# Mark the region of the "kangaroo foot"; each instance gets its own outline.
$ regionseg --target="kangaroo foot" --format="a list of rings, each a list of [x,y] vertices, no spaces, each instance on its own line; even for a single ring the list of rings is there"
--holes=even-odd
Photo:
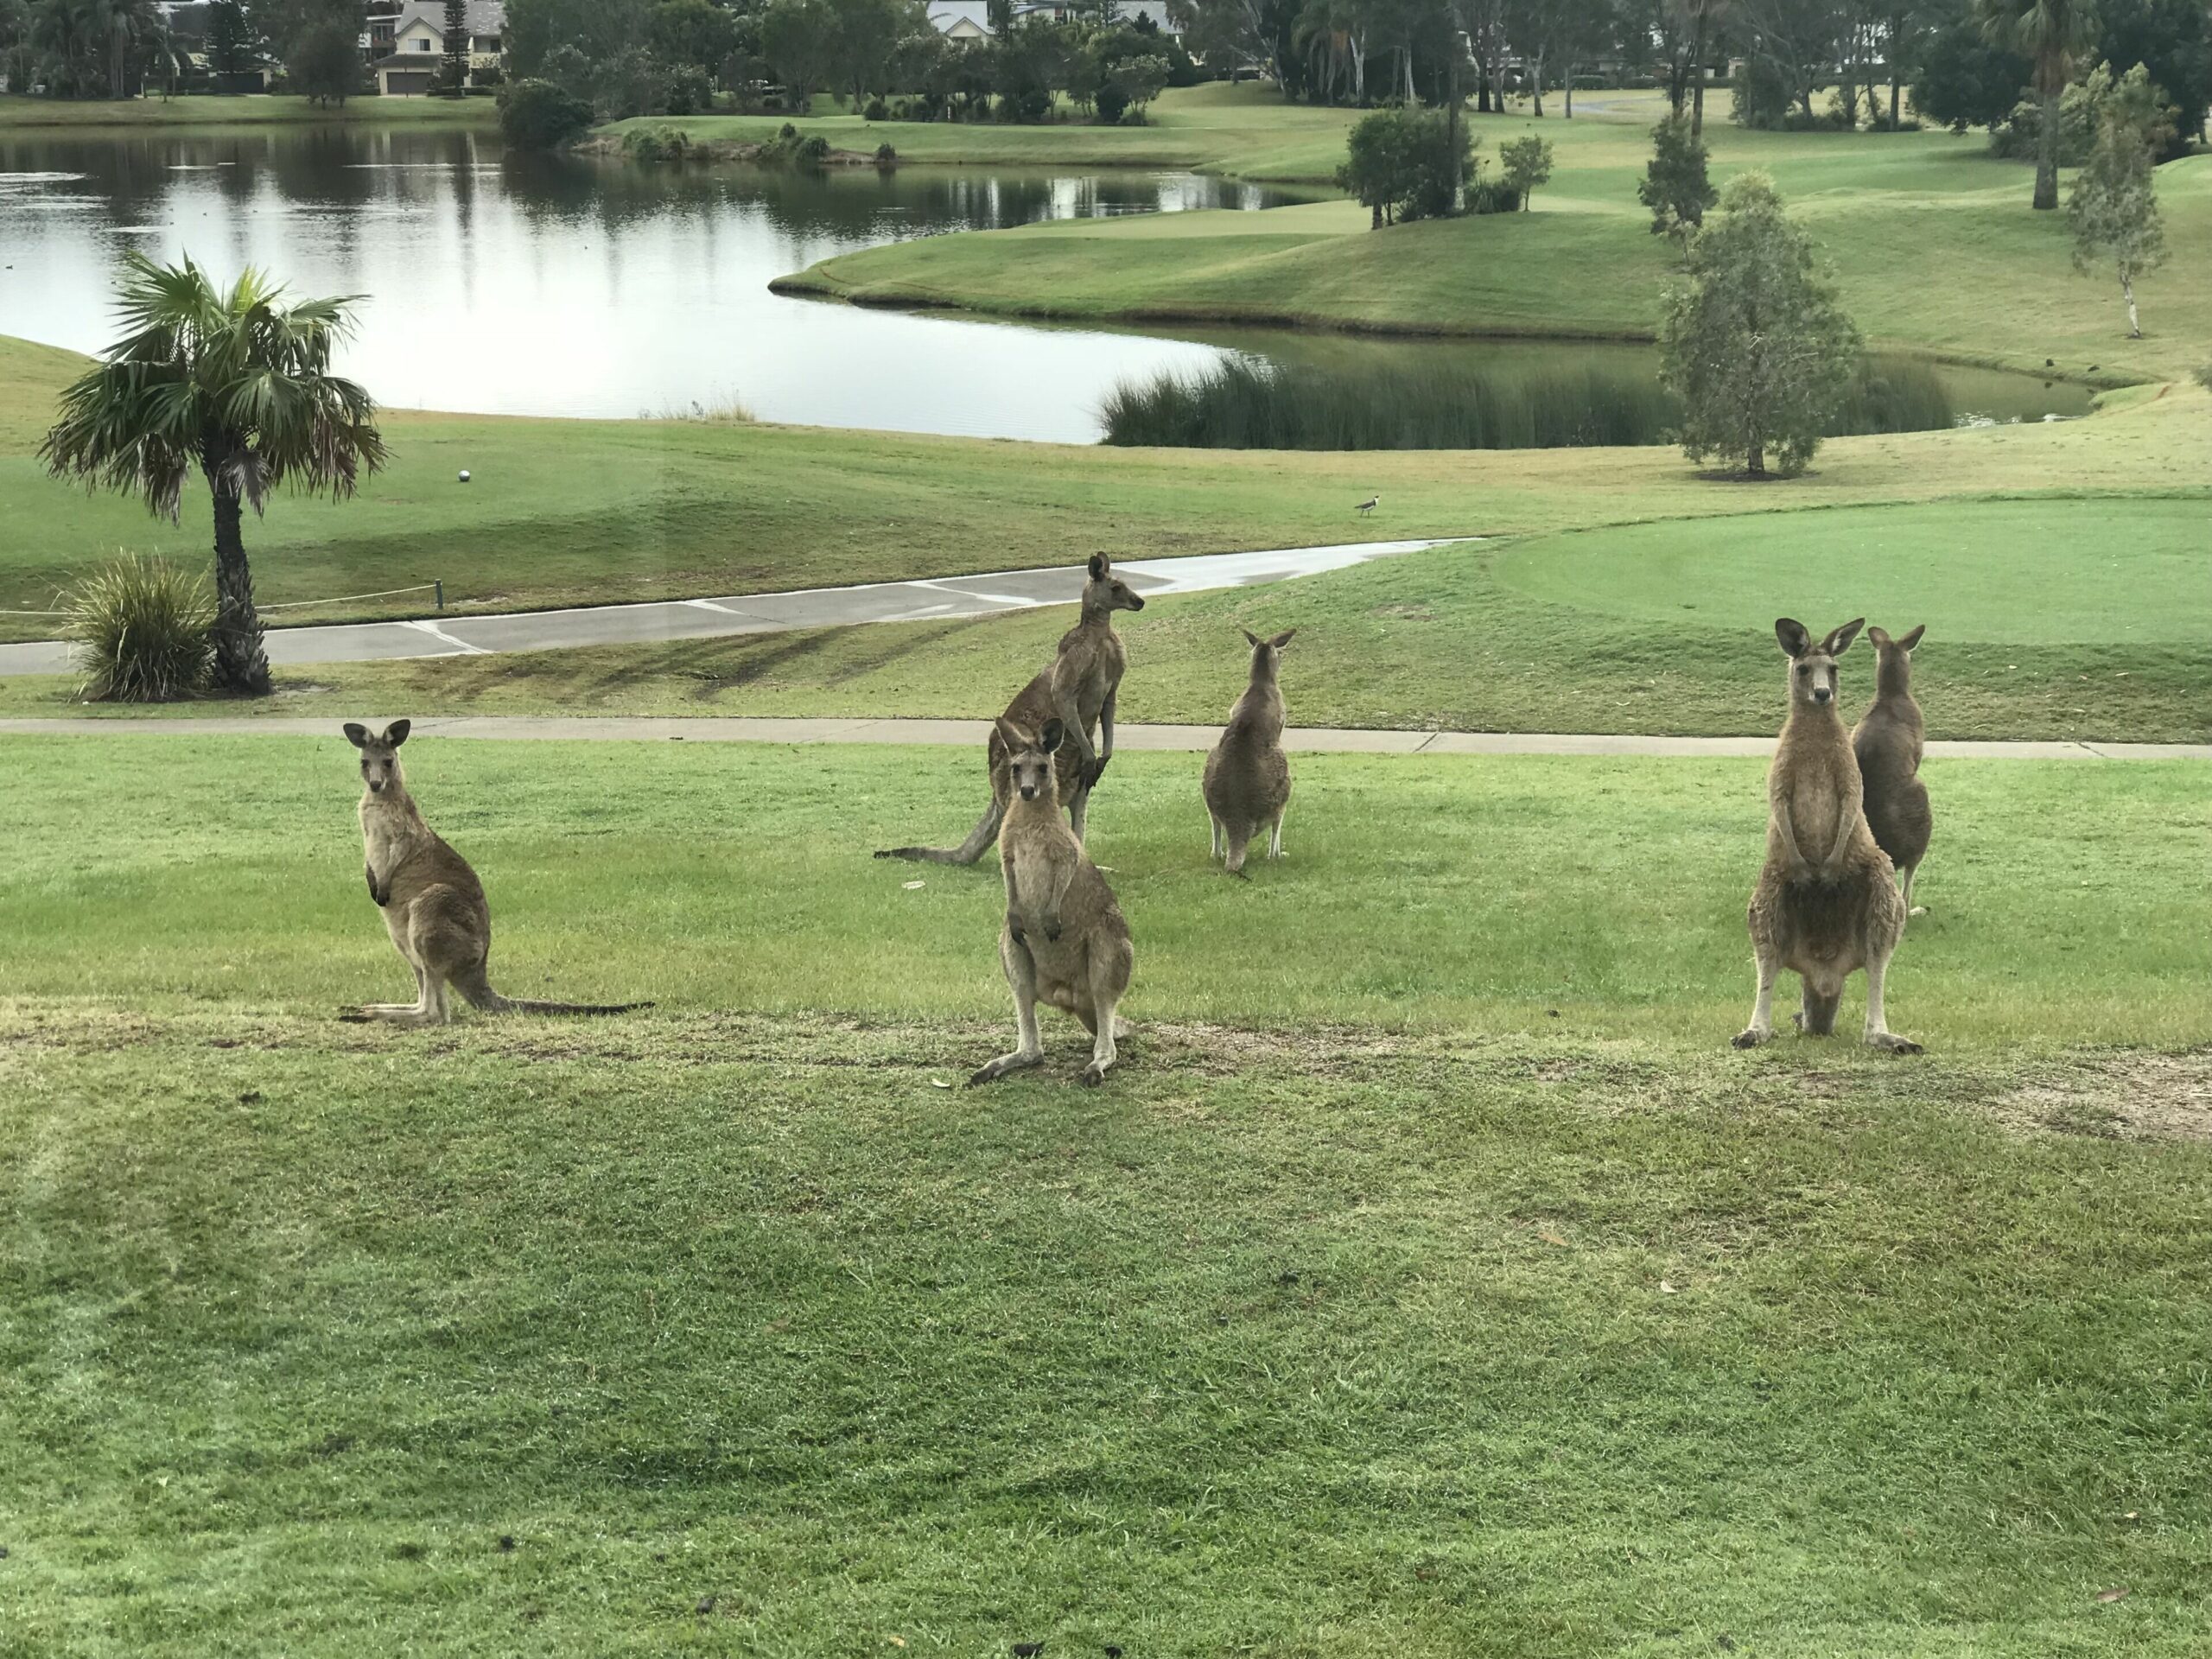
[[[1917,1054],[1924,1052],[1923,1046],[1913,1040],[1893,1033],[1884,1031],[1868,1033],[1866,1039],[1866,1045],[1877,1050],[1900,1054]]]
[[[1738,1034],[1732,1040],[1732,1046],[1740,1049],[1747,1049],[1758,1046],[1772,1040],[1775,1033],[1770,1027],[1752,1027]]]
[[[1929,912],[1925,906],[1914,906],[1908,912],[1908,916],[1923,916]]]
[[[968,1080],[968,1086],[976,1086],[995,1081],[1014,1071],[1036,1066],[1042,1063],[1044,1056],[1041,1051],[1033,1053],[1018,1051],[994,1059],[972,1075]]]

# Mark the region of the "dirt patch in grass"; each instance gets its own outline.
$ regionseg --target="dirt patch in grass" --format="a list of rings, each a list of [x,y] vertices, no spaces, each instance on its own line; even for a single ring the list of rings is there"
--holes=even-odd
[[[2124,1141],[2212,1140],[2212,1047],[2173,1053],[2129,1051],[2072,1056],[2053,1065],[2046,1073],[2000,1096],[1993,1103],[1994,1113],[2003,1122],[2029,1130]]]

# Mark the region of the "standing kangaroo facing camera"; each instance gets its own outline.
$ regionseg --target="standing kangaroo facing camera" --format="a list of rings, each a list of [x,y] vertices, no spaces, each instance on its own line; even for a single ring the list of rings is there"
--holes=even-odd
[[[1924,749],[1923,714],[1910,690],[1910,655],[1925,632],[1923,624],[1895,640],[1878,626],[1866,631],[1878,654],[1877,698],[1853,732],[1853,747],[1863,779],[1865,810],[1873,837],[1899,873],[1907,915],[1924,913],[1911,907],[1914,876],[1926,853],[1932,834],[1932,814],[1928,791],[1918,773]]]
[[[1055,755],[1065,742],[1062,721],[1053,719],[1036,736],[1002,719],[998,724],[1007,751],[1011,798],[1001,840],[1007,909],[1000,942],[1002,967],[1016,1002],[1018,1049],[989,1062],[968,1079],[972,1087],[1043,1063],[1044,1054],[1035,1013],[1039,1000],[1073,1014],[1094,1034],[1093,1058],[1077,1081],[1098,1085],[1116,1060],[1117,1004],[1127,991],[1135,959],[1130,935],[1113,892],[1058,810]]]
[[[553,1014],[614,1014],[652,1004],[590,1005],[506,998],[492,988],[486,973],[491,933],[488,905],[481,883],[470,865],[428,825],[407,789],[397,753],[411,728],[403,718],[375,735],[359,723],[346,723],[343,733],[359,750],[365,788],[358,810],[365,847],[365,875],[371,898],[380,909],[393,943],[416,975],[419,995],[415,1004],[373,1004],[345,1008],[341,1017],[356,1021],[381,1020],[408,1027],[443,1025],[449,1021],[448,984],[480,1011]]]
[[[1268,859],[1281,857],[1281,825],[1292,787],[1288,761],[1280,744],[1287,714],[1278,683],[1279,658],[1297,631],[1292,628],[1263,641],[1248,630],[1243,632],[1252,650],[1248,687],[1233,709],[1222,736],[1207,757],[1201,789],[1212,824],[1211,856],[1224,856],[1227,872],[1242,876],[1248,843],[1263,829],[1270,832]]]
[[[974,864],[997,838],[1009,803],[1004,728],[1008,721],[1027,731],[1036,731],[1048,720],[1058,720],[1065,734],[1057,760],[1058,798],[1067,806],[1074,835],[1079,842],[1085,835],[1088,799],[1113,753],[1116,695],[1127,665],[1126,649],[1112,622],[1114,611],[1142,611],[1144,599],[1114,575],[1103,553],[1090,559],[1078,623],[1060,638],[1052,664],[1030,681],[1010,703],[988,740],[987,758],[993,799],[963,844],[955,849],[907,846],[879,851],[875,857],[965,865]],[[1089,734],[1095,724],[1102,740],[1094,751]]]
[[[1758,974],[1755,1007],[1749,1027],[1733,1039],[1736,1047],[1752,1047],[1772,1039],[1771,995],[1780,970],[1796,971],[1803,983],[1798,1028],[1807,1035],[1832,1033],[1845,980],[1863,966],[1868,977],[1865,1040],[1870,1046],[1899,1053],[1920,1052],[1920,1045],[1888,1031],[1883,1007],[1886,965],[1904,929],[1905,912],[1891,862],[1868,830],[1859,768],[1837,708],[1837,660],[1863,626],[1863,618],[1840,626],[1815,644],[1802,624],[1785,617],[1776,623],[1776,635],[1789,661],[1789,711],[1767,780],[1770,805],[1766,856],[1746,913]]]

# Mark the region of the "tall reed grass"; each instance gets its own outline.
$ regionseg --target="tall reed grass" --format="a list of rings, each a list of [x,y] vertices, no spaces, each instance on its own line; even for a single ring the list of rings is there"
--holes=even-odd
[[[1108,444],[1284,449],[1505,448],[1660,444],[1669,441],[1679,422],[1679,406],[1651,370],[1581,364],[1548,369],[1488,370],[1451,364],[1408,366],[1396,364],[1327,370],[1229,356],[1197,375],[1164,372],[1147,381],[1122,383],[1109,393],[1102,411]],[[1939,376],[1926,365],[1905,359],[1864,359],[1829,435],[1944,428],[1953,424],[1952,404]]]
[[[206,686],[212,669],[215,607],[204,574],[154,557],[124,553],[83,577],[65,598],[66,633],[84,677],[79,693],[85,701],[168,702],[190,696]]]

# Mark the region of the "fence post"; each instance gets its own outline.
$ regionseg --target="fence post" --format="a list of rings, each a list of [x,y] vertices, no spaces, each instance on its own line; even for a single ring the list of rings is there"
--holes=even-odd
[[[436,607],[440,612],[445,608],[443,595],[442,580],[439,579],[435,582]]]

